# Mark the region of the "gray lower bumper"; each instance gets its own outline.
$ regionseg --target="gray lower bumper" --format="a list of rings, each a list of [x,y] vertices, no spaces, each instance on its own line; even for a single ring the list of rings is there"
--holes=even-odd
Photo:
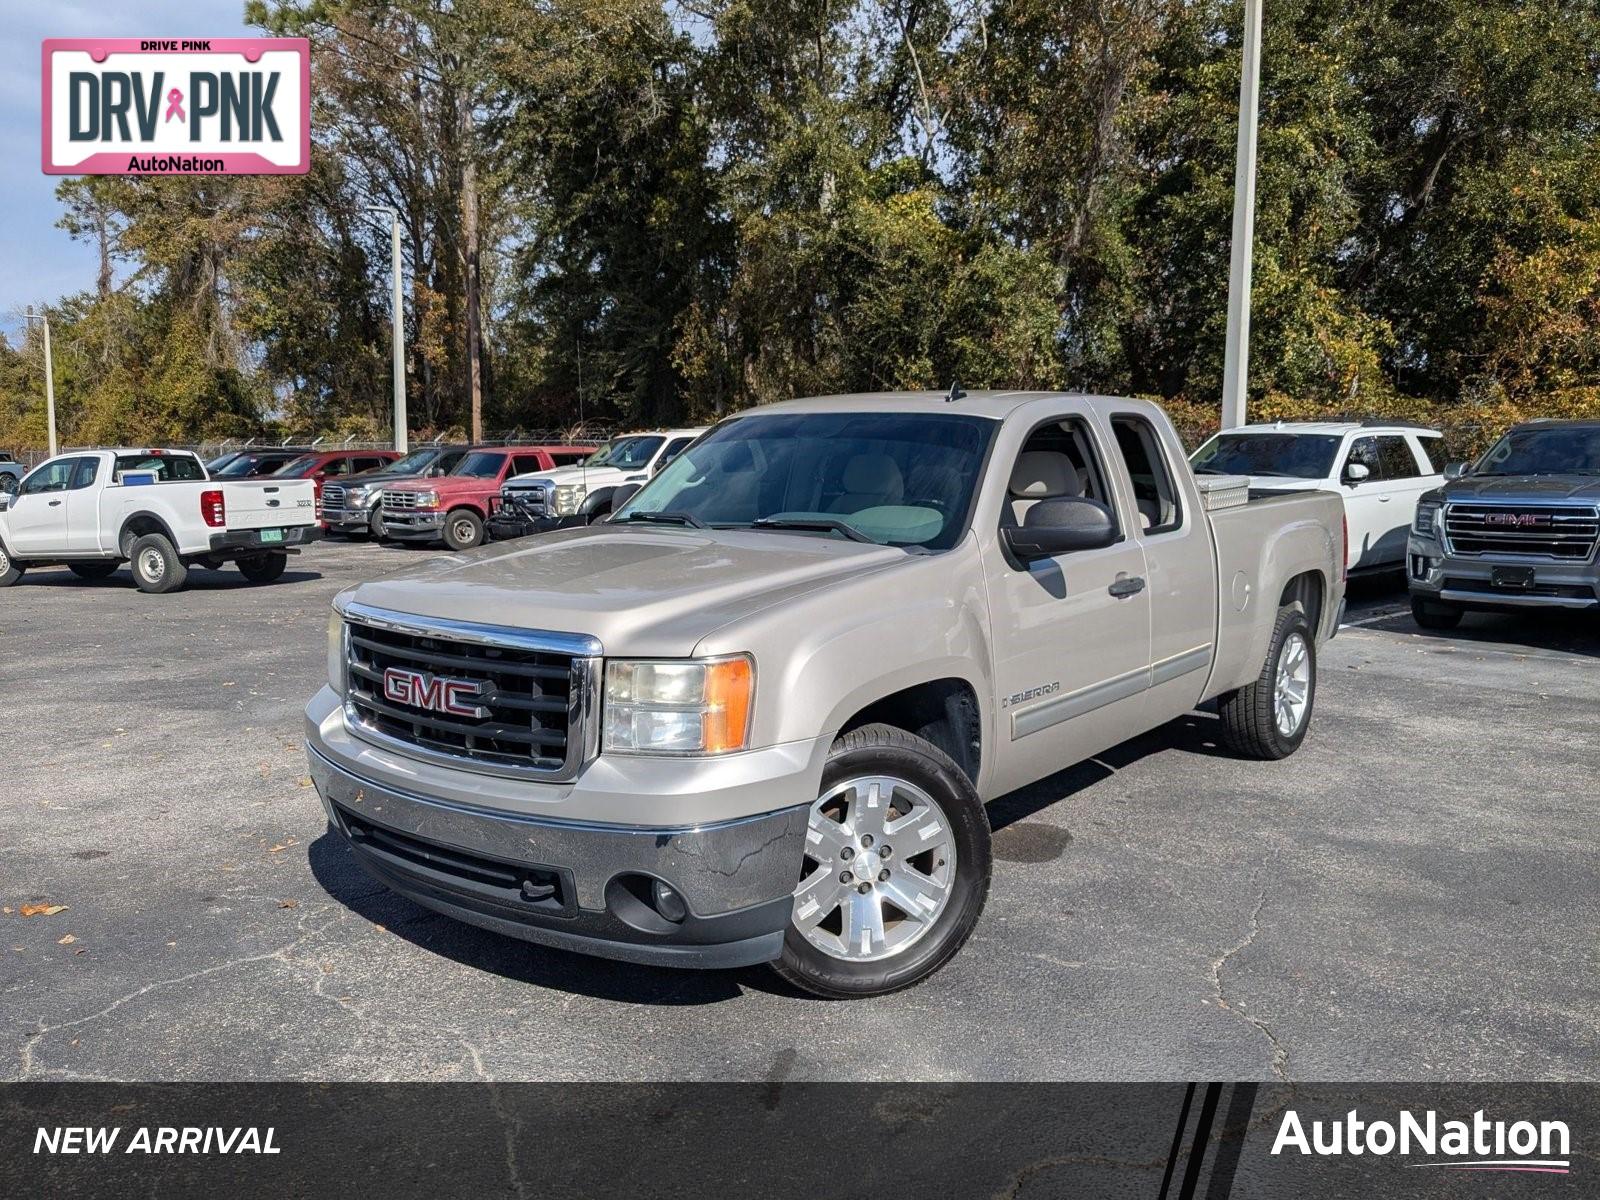
[[[1408,542],[1407,571],[1409,590],[1416,596],[1468,608],[1489,610],[1556,609],[1584,610],[1600,607],[1600,569],[1593,562],[1564,562],[1536,559],[1495,559],[1447,554],[1439,541],[1412,535]],[[1532,572],[1531,579],[1517,586],[1507,586],[1504,568]]]
[[[340,530],[349,530],[354,529],[364,531],[368,529],[370,524],[370,510],[332,509],[321,512],[320,520],[331,529]]]
[[[332,825],[351,845],[360,864],[381,881],[420,904],[450,916],[509,935],[565,949],[638,962],[691,967],[736,967],[778,958],[802,861],[807,815],[806,806],[696,828],[652,828],[557,821],[473,809],[383,787],[347,772],[307,745],[309,768]],[[689,910],[680,922],[667,921],[644,901],[655,879],[675,890]]]
[[[421,513],[384,509],[382,517],[386,534],[397,539],[416,538],[436,539],[442,536],[446,515],[442,512],[431,512]]]

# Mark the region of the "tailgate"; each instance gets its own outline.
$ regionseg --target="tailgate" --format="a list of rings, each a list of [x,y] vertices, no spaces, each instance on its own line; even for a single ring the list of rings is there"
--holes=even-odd
[[[316,523],[314,482],[310,480],[276,480],[268,479],[228,482],[223,485],[227,528],[237,530],[306,526]]]

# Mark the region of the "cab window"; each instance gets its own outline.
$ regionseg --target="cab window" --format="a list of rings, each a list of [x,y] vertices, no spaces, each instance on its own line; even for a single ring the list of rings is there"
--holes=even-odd
[[[20,488],[20,495],[30,495],[64,491],[68,490],[77,459],[63,459],[45,464],[26,477]]]
[[[1137,415],[1126,414],[1113,417],[1111,423],[1117,446],[1131,481],[1141,526],[1146,533],[1157,534],[1178,529],[1182,522],[1181,502],[1157,434],[1149,421]]]
[[[70,486],[71,490],[80,490],[91,486],[97,477],[98,460],[92,457],[77,458],[73,472]]]
[[[1411,449],[1404,436],[1380,436],[1378,440],[1378,451],[1382,477],[1387,480],[1400,480],[1418,478],[1421,474]]]
[[[1007,498],[1002,514],[1002,524],[1023,525],[1028,511],[1041,500],[1068,497],[1094,500],[1107,508],[1117,523],[1117,509],[1089,425],[1081,418],[1073,417],[1051,422],[1033,430],[1012,465]]]

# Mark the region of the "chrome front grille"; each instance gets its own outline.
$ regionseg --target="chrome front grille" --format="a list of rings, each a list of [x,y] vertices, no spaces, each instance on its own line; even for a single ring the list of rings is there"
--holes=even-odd
[[[507,489],[502,492],[502,499],[507,503],[514,503],[531,516],[544,516],[548,510],[548,494],[543,487]]]
[[[594,755],[598,741],[597,711],[601,648],[592,638],[416,617],[351,603],[345,610],[344,646],[347,722],[356,735],[412,755],[494,773],[558,779],[572,778]]]
[[[1600,513],[1592,506],[1518,504],[1449,503],[1444,510],[1443,526],[1448,552],[1464,556],[1505,555],[1578,562],[1591,560],[1600,537]]]
[[[322,493],[322,505],[325,510],[342,509],[345,505],[346,489],[343,485],[325,484]]]
[[[396,510],[409,511],[418,508],[419,494],[413,491],[391,490],[382,491],[382,505],[385,510]]]

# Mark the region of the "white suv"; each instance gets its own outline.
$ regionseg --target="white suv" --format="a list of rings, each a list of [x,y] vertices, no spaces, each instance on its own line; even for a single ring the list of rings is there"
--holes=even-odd
[[[1352,573],[1403,569],[1407,539],[1420,495],[1442,484],[1442,435],[1438,430],[1400,422],[1367,421],[1359,423],[1304,422],[1249,425],[1215,434],[1190,457],[1196,473],[1249,476],[1251,489],[1262,491],[1330,490],[1343,496],[1348,526],[1348,568]]]

